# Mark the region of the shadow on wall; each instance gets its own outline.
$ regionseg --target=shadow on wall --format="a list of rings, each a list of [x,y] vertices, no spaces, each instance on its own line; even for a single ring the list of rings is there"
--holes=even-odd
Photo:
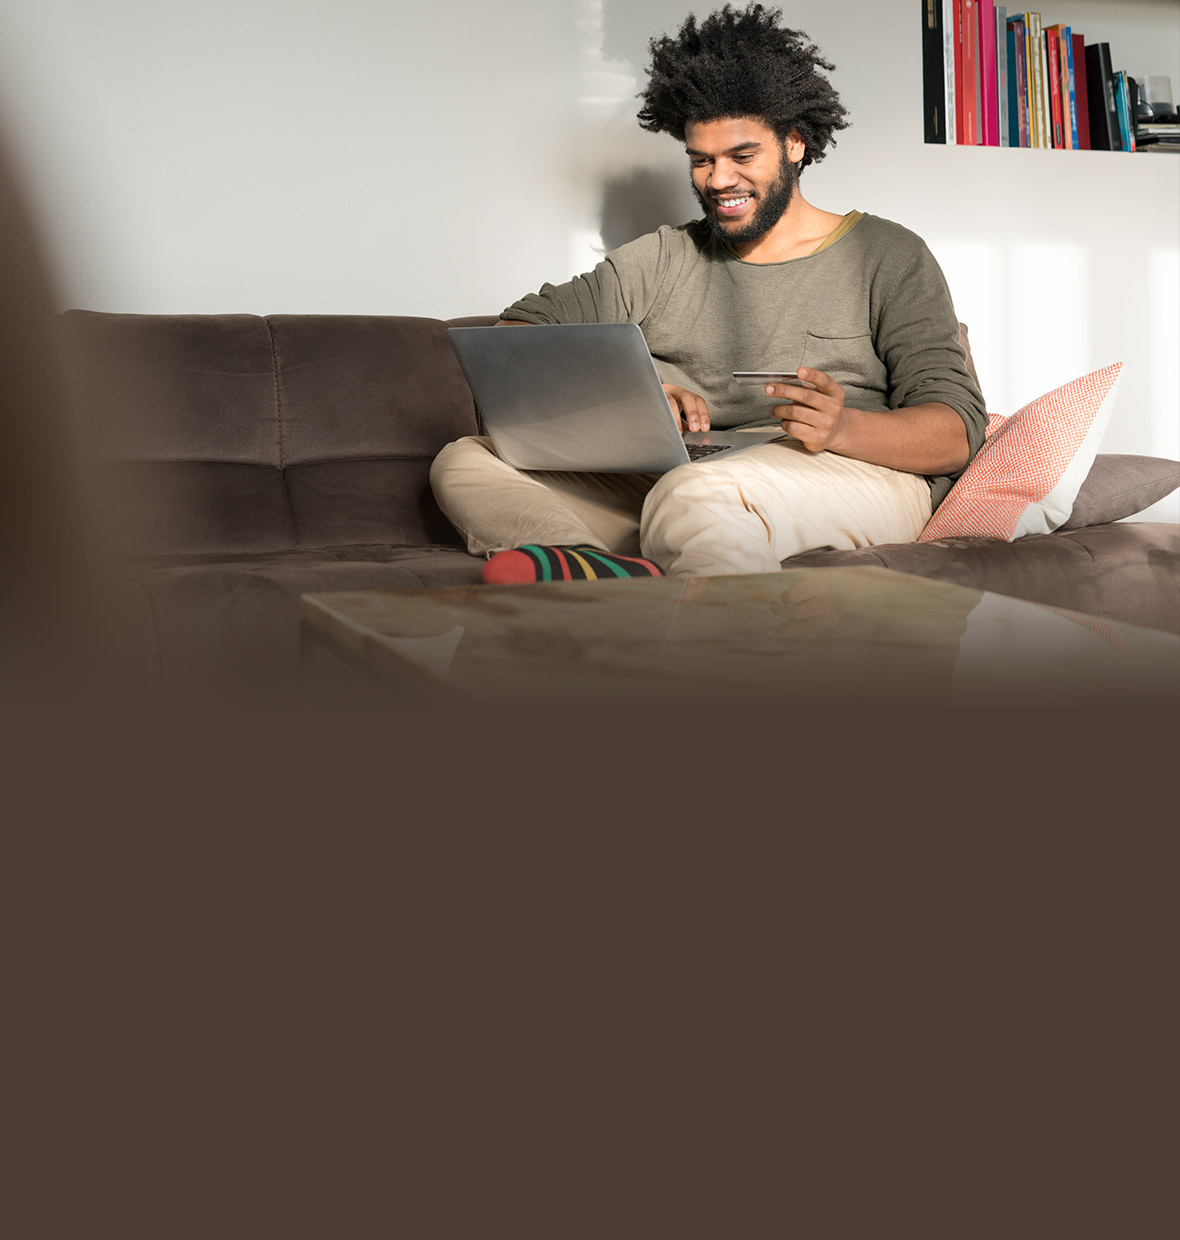
[[[607,180],[602,196],[602,241],[608,252],[665,224],[680,225],[696,215],[685,204],[684,174],[663,170],[638,169]]]
[[[679,225],[700,215],[688,189],[687,167],[636,169],[608,179],[602,193],[602,239],[607,252],[665,224]],[[601,0],[602,56],[607,60],[632,67],[641,85],[649,62],[648,41],[654,36],[675,31],[688,13],[682,0],[649,0],[638,6],[631,0]],[[664,135],[669,152],[677,149],[674,140]],[[641,102],[636,98],[631,113],[637,112]]]

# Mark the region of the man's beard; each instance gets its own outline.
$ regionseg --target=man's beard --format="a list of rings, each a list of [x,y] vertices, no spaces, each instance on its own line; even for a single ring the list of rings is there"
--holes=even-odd
[[[787,209],[795,193],[798,177],[795,167],[784,154],[781,158],[780,174],[766,190],[766,196],[755,198],[755,210],[748,222],[739,228],[729,229],[717,216],[709,199],[699,191],[694,183],[692,187],[715,235],[722,241],[731,245],[755,241],[761,237],[777,224]]]

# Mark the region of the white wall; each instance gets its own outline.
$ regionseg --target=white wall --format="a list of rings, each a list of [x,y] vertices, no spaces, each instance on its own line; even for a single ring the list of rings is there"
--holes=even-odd
[[[545,280],[561,280],[636,232],[694,214],[682,157],[670,139],[640,132],[633,117],[648,36],[675,27],[692,6],[687,0],[457,0],[438,7],[386,0],[0,0],[0,118],[20,156],[55,264],[61,304],[120,311],[418,313],[443,317],[495,311]],[[925,236],[946,269],[961,318],[968,322],[989,408],[1004,413],[1088,368],[1125,360],[1124,392],[1103,450],[1180,456],[1180,157],[937,147],[922,144],[919,2],[913,0],[787,0],[783,8],[838,65],[833,78],[854,120],[824,164],[808,170],[802,187],[809,200],[837,212],[857,207],[901,221]],[[1041,15],[1110,42],[1116,68],[1169,75],[1180,94],[1180,1],[1044,0]]]

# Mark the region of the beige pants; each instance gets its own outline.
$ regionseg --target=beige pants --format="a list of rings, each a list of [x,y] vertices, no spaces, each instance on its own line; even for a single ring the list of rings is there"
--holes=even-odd
[[[590,544],[615,553],[646,556],[671,575],[705,576],[776,571],[785,558],[820,546],[847,549],[883,543],[914,541],[931,516],[930,488],[924,478],[824,452],[812,454],[797,441],[780,439],[722,457],[676,468],[663,476],[521,472],[496,457],[487,438],[469,437],[447,445],[435,460],[430,475],[434,496],[473,554],[486,554],[530,543],[546,545]]]

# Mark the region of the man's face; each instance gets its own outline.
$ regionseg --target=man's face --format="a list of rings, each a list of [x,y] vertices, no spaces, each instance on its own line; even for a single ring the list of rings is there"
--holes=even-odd
[[[717,237],[733,245],[754,241],[770,231],[784,215],[796,191],[797,173],[787,154],[790,140],[784,145],[771,128],[755,118],[729,118],[689,124],[686,129],[686,144],[694,190]]]

